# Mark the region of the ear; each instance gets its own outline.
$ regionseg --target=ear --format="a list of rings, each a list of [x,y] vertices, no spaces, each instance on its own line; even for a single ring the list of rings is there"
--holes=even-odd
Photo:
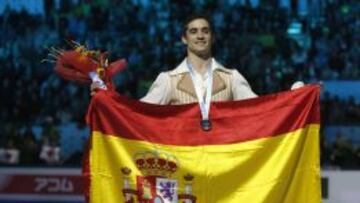
[[[182,34],[181,40],[182,38],[182,42],[186,45],[188,44],[187,41],[186,37],[183,35]]]

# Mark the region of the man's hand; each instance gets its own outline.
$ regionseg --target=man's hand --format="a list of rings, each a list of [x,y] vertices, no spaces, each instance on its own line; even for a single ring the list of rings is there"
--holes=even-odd
[[[292,84],[291,89],[292,90],[293,90],[303,87],[305,85],[304,82],[300,81],[296,81],[296,82]]]
[[[90,86],[90,95],[93,96],[95,95],[98,90],[103,89],[101,84],[99,82],[95,81],[96,82],[92,82]]]

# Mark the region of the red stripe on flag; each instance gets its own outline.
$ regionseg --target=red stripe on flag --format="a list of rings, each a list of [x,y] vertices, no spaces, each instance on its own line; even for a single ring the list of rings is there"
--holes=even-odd
[[[192,146],[201,145],[209,145],[233,143],[261,138],[274,136],[293,131],[297,129],[302,128],[309,124],[317,124],[320,122],[319,109],[319,85],[310,85],[300,89],[268,95],[253,99],[239,101],[225,102],[212,102],[210,117],[213,126],[212,130],[208,132],[204,132],[200,127],[200,115],[199,108],[197,103],[185,105],[165,105],[167,106],[147,104],[121,96],[114,92],[108,91],[102,91],[97,93],[92,99],[87,117],[89,123],[92,131],[99,131],[105,134],[136,140],[147,141],[155,143],[173,145],[188,145]]]

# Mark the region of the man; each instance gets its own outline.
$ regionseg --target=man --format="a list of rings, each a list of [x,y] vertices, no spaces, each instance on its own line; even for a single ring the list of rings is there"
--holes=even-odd
[[[252,98],[257,96],[251,89],[248,83],[242,75],[236,70],[226,69],[215,60],[212,56],[211,50],[214,38],[210,22],[206,16],[200,15],[194,15],[187,19],[184,25],[182,36],[182,41],[187,47],[187,56],[178,67],[171,71],[161,73],[154,82],[146,96],[140,100],[146,102],[160,104],[184,104],[198,101],[195,87],[199,87],[199,92],[201,97],[206,96],[207,85],[212,83],[211,101],[221,101],[236,100]],[[193,70],[193,78],[191,72]]]
[[[168,104],[184,104],[196,102],[225,101],[234,100],[239,100],[257,97],[244,77],[236,70],[229,69],[225,68],[215,60],[212,56],[211,48],[214,41],[213,31],[208,17],[203,15],[192,15],[185,22],[182,35],[182,41],[187,47],[187,56],[178,67],[170,71],[160,73],[148,92],[145,97],[141,98],[141,101],[149,103],[165,105]],[[292,89],[302,86],[302,83],[296,82],[292,87]],[[91,91],[99,87],[98,85],[92,83]],[[211,95],[206,93],[211,91]],[[206,101],[206,96],[210,98]]]
[[[212,58],[211,50],[214,39],[212,28],[209,20],[206,16],[200,15],[193,15],[186,20],[182,35],[182,41],[187,47],[187,56],[178,67],[170,71],[160,73],[147,94],[141,101],[149,103],[165,105],[168,104],[184,104],[198,102],[201,115],[201,126],[204,131],[212,130],[211,123],[209,118],[210,106],[211,101],[220,101],[239,100],[257,97],[244,77],[236,70],[226,69]],[[302,82],[296,82],[291,89],[303,86]]]

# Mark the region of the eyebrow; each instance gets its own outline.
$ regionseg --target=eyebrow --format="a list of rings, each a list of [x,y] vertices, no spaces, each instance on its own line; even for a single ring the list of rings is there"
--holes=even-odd
[[[196,27],[188,28],[187,30],[192,31],[199,30],[203,30],[201,31],[206,30],[211,31],[210,27],[206,26],[200,28]]]

